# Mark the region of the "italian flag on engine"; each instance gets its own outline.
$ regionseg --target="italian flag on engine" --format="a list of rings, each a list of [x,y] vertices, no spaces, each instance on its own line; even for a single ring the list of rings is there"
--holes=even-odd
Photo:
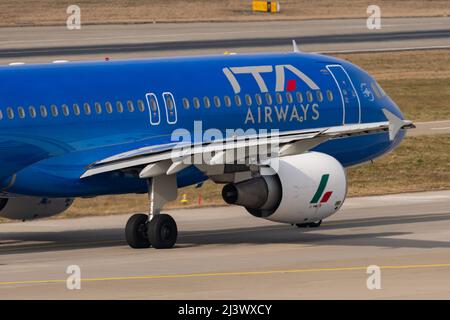
[[[310,202],[310,204],[317,205],[318,203],[320,204],[325,203],[329,200],[331,196],[333,191],[328,191],[324,192],[326,188],[329,178],[330,174],[323,174],[321,178],[319,185],[313,197]]]

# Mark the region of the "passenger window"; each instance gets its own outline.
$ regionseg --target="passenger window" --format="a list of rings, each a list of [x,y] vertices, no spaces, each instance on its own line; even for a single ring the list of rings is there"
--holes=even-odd
[[[133,102],[129,100],[128,102],[127,100],[127,108],[129,112],[134,112],[134,107]]]
[[[269,105],[273,104],[272,103],[272,97],[270,93],[266,93],[265,95],[266,103]]]
[[[69,116],[69,109],[67,105],[65,104],[63,104],[62,107],[62,109],[64,116]]]
[[[221,99],[217,96],[214,96],[214,106],[215,104],[216,108],[220,108],[220,107],[222,103],[220,100]]]
[[[37,115],[36,110],[34,107],[35,106],[30,106],[29,109],[29,113],[31,118],[36,118]]]
[[[316,92],[318,101],[321,102],[323,101],[323,95],[321,91],[319,90],[317,91]]]
[[[25,118],[25,111],[23,107],[18,107],[18,114],[21,119]]]
[[[247,106],[251,106],[252,104],[252,100],[251,96],[247,94],[246,96],[245,94],[245,99]]]
[[[194,97],[193,100],[193,104],[195,109],[199,109],[200,107],[200,102],[198,98],[196,97]]]
[[[80,109],[79,105],[77,104],[73,104],[73,111],[76,116],[79,116],[81,112]]]
[[[290,92],[286,92],[286,99],[288,103],[289,104],[293,103],[293,97],[291,93]]]
[[[231,98],[228,96],[224,96],[224,101],[226,106],[229,107],[231,106]]]
[[[312,102],[313,100],[313,96],[311,92],[309,91],[306,92],[306,93],[308,101],[308,102]]]
[[[215,104],[216,108],[220,108],[220,107],[222,103],[220,100],[221,99],[217,96],[214,96],[214,106]]]
[[[327,90],[327,97],[330,102],[333,101],[333,95],[331,91],[329,90]]]
[[[84,111],[86,115],[90,115],[91,113],[91,109],[89,103],[85,103],[84,106]]]
[[[296,92],[296,99],[298,103],[302,103],[303,101],[303,96],[301,92]],[[307,94],[308,96],[308,93]]]
[[[106,102],[105,104],[105,108],[107,112],[107,113],[111,114],[113,111],[112,104],[110,102]]]
[[[143,101],[142,100],[138,100],[137,102],[139,111],[142,112],[146,111],[145,110],[145,105]]]
[[[210,102],[209,98],[205,96],[203,99],[204,104],[205,108],[210,108],[211,105]]]
[[[8,109],[7,107],[7,112],[8,118],[12,120],[14,117],[14,111],[10,106]]]
[[[57,117],[59,113],[58,114],[58,109],[56,105],[51,105],[51,112],[53,117]]]
[[[184,98],[183,97],[182,102],[184,109],[189,109],[190,105],[189,104],[189,100],[186,98]]]
[[[283,98],[281,94],[282,93],[276,93],[277,104],[281,105],[282,103],[283,105]]]
[[[123,106],[121,102],[122,101],[117,101],[116,104],[117,111],[118,113],[122,113],[123,111]]]
[[[258,106],[262,105],[262,98],[260,94],[255,94],[255,98],[257,105],[260,105]]]
[[[46,118],[48,114],[47,110],[45,105],[41,105],[40,107],[40,111],[41,117]]]
[[[242,101],[240,97],[241,96],[236,95],[235,98],[235,102],[236,106],[240,107],[242,105]]]
[[[102,113],[102,109],[100,103],[96,103],[98,102],[94,103],[94,108],[97,114],[101,114]]]

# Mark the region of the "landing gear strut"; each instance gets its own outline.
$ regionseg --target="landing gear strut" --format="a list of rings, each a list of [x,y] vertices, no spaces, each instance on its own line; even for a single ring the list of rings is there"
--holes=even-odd
[[[168,175],[154,177],[148,180],[149,210],[149,214],[136,214],[130,217],[125,228],[125,235],[128,245],[133,248],[147,248],[151,246],[158,249],[172,248],[176,243],[178,231],[176,223],[170,215],[165,214],[161,214],[161,209],[166,202],[176,199],[177,194],[176,175]]]

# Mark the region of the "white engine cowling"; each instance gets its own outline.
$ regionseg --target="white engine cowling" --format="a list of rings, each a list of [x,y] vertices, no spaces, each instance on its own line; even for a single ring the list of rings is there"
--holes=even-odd
[[[0,216],[10,219],[28,220],[49,217],[61,213],[69,208],[73,204],[73,199],[65,198],[47,198],[25,197],[18,197],[16,198],[0,198]]]
[[[289,156],[277,159],[277,168],[272,164],[272,168],[276,171],[276,175],[265,175],[241,182],[226,185],[222,192],[223,197],[226,202],[232,204],[243,205],[252,215],[273,221],[294,224],[301,223],[316,222],[333,214],[339,210],[345,199],[347,191],[347,182],[345,169],[334,157],[318,152],[309,152],[304,154]]]

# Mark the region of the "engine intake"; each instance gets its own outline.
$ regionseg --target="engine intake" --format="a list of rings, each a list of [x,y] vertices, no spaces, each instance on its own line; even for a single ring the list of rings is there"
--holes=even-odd
[[[243,206],[252,214],[259,217],[269,216],[278,206],[281,200],[281,186],[280,181],[277,175],[271,176],[263,176],[237,183],[232,183],[225,185],[222,191],[222,197],[226,203]]]

